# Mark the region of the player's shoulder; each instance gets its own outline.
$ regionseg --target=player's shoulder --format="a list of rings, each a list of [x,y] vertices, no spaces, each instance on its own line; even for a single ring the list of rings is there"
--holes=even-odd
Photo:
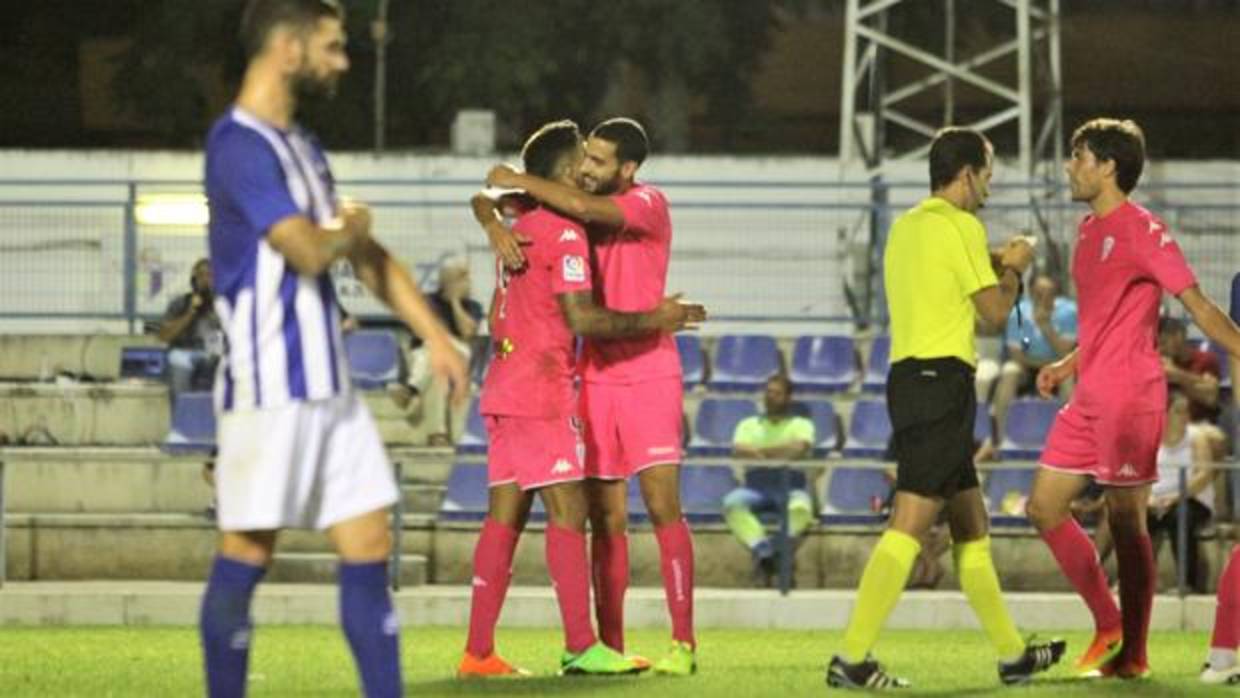
[[[257,154],[271,151],[271,145],[254,126],[238,119],[234,111],[230,109],[218,118],[209,130],[206,142],[207,158],[222,156],[239,155],[246,153]]]
[[[650,208],[667,208],[667,198],[660,188],[646,182],[636,181],[629,189],[616,195],[616,198],[632,201],[638,201]]]
[[[531,239],[534,243],[543,242],[572,242],[586,240],[585,231],[581,223],[560,214],[545,207],[539,207],[522,213],[514,224],[514,228]]]

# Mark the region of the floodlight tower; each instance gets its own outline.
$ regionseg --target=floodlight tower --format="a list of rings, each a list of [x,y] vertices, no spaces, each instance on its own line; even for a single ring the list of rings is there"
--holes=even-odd
[[[1055,229],[1063,229],[1050,210],[1061,187],[1063,138],[1059,19],[1059,0],[989,0],[1012,13],[999,29],[988,34],[996,43],[969,56],[958,55],[957,12],[964,4],[953,0],[935,0],[942,22],[942,36],[924,25],[902,31],[891,29],[893,13],[915,4],[924,17],[927,0],[846,0],[839,150],[841,177],[862,171],[872,180],[872,200],[878,211],[886,201],[884,173],[892,163],[925,158],[935,131],[946,125],[968,126],[986,132],[1015,127],[1020,179],[1029,181],[1030,227],[1052,243]],[[887,224],[886,215],[870,215],[871,265],[864,301],[866,318],[871,314],[878,272]],[[935,88],[942,89],[942,109],[938,119],[930,121],[926,109],[906,108],[913,97]],[[986,96],[972,101],[971,121],[959,123],[959,87],[964,85]],[[1049,272],[1061,276],[1066,270],[1054,245],[1048,245],[1046,263]],[[916,75],[899,85],[890,67],[893,57],[901,60],[901,76]],[[969,0],[968,8],[975,11],[983,0]]]

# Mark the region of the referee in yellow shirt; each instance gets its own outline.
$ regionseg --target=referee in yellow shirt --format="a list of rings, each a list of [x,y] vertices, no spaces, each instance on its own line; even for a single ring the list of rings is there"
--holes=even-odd
[[[891,368],[886,385],[898,477],[892,517],[864,569],[841,653],[833,657],[827,669],[827,683],[833,687],[877,689],[908,687],[906,680],[887,674],[870,653],[887,618],[900,597],[921,547],[919,541],[946,507],[953,543],[953,558],[962,589],[998,654],[998,675],[1003,683],[1020,683],[1057,662],[1066,648],[1062,640],[1027,645],[1018,633],[1002,599],[990,551],[988,520],[973,460],[975,337],[975,322],[978,315],[991,326],[1002,327],[1019,295],[1022,275],[1034,258],[1031,245],[1020,237],[1008,243],[995,255],[993,267],[985,230],[974,214],[987,200],[993,165],[993,147],[979,131],[948,127],[936,135],[929,154],[931,195],[898,218],[891,228],[883,258],[892,338]]]

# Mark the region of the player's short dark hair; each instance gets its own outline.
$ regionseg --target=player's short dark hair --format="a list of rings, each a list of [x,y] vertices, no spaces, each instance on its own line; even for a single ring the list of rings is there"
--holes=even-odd
[[[521,154],[525,171],[530,174],[547,179],[553,178],[561,159],[575,149],[581,146],[581,133],[577,123],[566,119],[545,124],[536,131],[526,140]]]
[[[300,31],[312,30],[321,18],[332,17],[343,20],[344,11],[338,0],[249,0],[243,12],[240,31],[240,37],[247,60],[252,59],[263,50],[272,31],[277,27],[283,25],[292,25]]]
[[[647,157],[649,150],[649,142],[644,128],[635,120],[623,117],[614,117],[606,120],[597,125],[590,133],[590,137],[595,137],[615,144],[617,158],[620,163],[631,162],[641,165]]]
[[[990,147],[989,141],[980,131],[961,127],[946,127],[937,132],[932,142],[929,154],[930,178],[931,191],[936,191],[950,184],[965,166],[979,171],[987,165],[987,153]]]
[[[1109,118],[1095,118],[1078,127],[1072,137],[1071,144],[1074,149],[1084,145],[1093,153],[1099,162],[1110,160],[1115,163],[1116,179],[1117,186],[1126,194],[1130,193],[1136,186],[1142,173],[1145,159],[1145,138],[1142,130],[1134,121]]]
[[[1164,316],[1159,319],[1158,330],[1159,335],[1182,334],[1187,334],[1187,325],[1183,319],[1168,316]]]

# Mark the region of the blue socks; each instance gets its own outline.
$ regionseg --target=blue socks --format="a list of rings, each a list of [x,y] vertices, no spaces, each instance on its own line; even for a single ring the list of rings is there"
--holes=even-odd
[[[341,562],[338,569],[341,623],[355,660],[367,698],[396,698],[402,695],[399,648],[399,626],[387,588],[387,562],[377,562],[356,564]]]
[[[222,557],[216,556],[202,602],[199,621],[201,641],[203,646],[208,694],[211,698],[239,698],[245,695],[249,650],[252,626],[249,615],[251,599],[256,586],[265,572],[265,568]]]

